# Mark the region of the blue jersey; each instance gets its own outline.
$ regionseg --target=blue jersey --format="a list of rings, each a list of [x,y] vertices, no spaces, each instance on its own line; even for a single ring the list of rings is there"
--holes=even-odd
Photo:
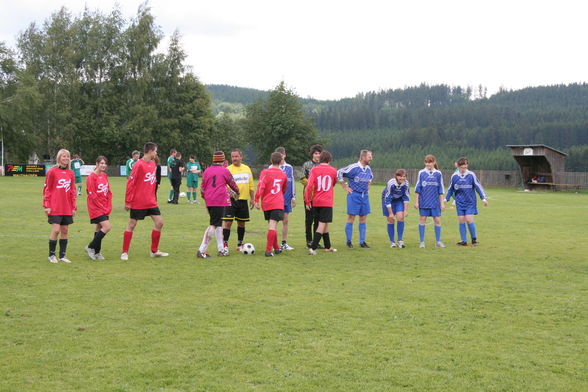
[[[348,183],[353,192],[362,193],[367,193],[371,182],[373,178],[373,174],[369,166],[363,166],[358,162],[347,166],[337,171],[337,177],[339,182],[343,182],[347,177]]]
[[[279,167],[286,175],[288,183],[287,182],[287,187],[286,191],[284,195],[284,200],[287,205],[291,200],[296,198],[296,190],[294,180],[294,169],[290,164],[284,163],[284,165],[280,165]]]
[[[409,185],[408,181],[404,181],[400,186],[395,178],[391,178],[388,182],[382,193],[382,197],[383,203],[386,207],[391,207],[392,202],[410,202]]]
[[[430,171],[425,168],[418,172],[416,187],[414,192],[419,194],[419,208],[432,208],[430,209],[440,208],[440,200],[439,195],[444,194],[444,188],[442,174],[439,170],[435,169]]]
[[[447,202],[453,194],[455,198],[458,209],[465,209],[476,208],[477,204],[476,196],[475,192],[477,192],[482,200],[487,199],[483,188],[476,176],[472,171],[467,170],[464,174],[457,172],[452,175],[450,185],[446,197]]]

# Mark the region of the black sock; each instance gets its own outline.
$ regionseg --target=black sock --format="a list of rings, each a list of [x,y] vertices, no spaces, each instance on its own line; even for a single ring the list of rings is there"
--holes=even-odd
[[[59,258],[65,258],[66,253],[67,249],[67,245],[68,241],[67,239],[60,239],[59,242]]]
[[[101,231],[96,232],[93,240],[88,246],[89,248],[94,249],[95,253],[100,253],[101,249],[101,243],[106,234],[100,230]]]
[[[324,245],[326,249],[330,249],[331,247],[331,245],[330,236],[328,232],[326,232],[322,234],[322,238],[323,238]]]
[[[238,239],[238,243],[242,243],[244,238],[245,232],[245,227],[238,227],[237,229]]]
[[[314,235],[313,241],[311,246],[312,250],[316,250],[317,249],[322,236],[322,234],[318,232],[315,232]]]
[[[56,247],[57,245],[57,240],[49,240],[49,256],[55,256]]]
[[[286,240],[282,240],[282,244],[286,244],[288,242]]]
[[[228,243],[230,236],[231,232],[230,229],[223,229],[223,236],[224,242]]]

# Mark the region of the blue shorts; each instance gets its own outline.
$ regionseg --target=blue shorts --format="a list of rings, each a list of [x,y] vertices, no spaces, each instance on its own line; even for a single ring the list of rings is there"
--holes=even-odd
[[[394,215],[399,212],[404,212],[404,203],[401,199],[400,201],[393,201],[391,204],[392,211]],[[382,208],[383,216],[389,217],[388,209],[387,208],[384,200],[382,200]]]
[[[433,217],[437,217],[441,216],[441,212],[440,208],[420,208],[419,211],[420,216],[425,216],[425,217],[429,216]]]
[[[355,192],[347,195],[347,215],[357,215],[361,216],[369,214],[371,212],[370,207],[369,196],[367,192],[363,193]]]
[[[475,207],[462,208],[458,206],[456,207],[457,215],[458,216],[473,215],[477,215],[478,213],[477,208]]]
[[[292,212],[292,204],[290,199],[289,201],[285,201],[284,206],[284,213],[288,213]]]

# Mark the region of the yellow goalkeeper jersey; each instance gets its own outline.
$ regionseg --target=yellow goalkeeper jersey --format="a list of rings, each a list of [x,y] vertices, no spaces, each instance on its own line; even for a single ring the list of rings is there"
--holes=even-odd
[[[239,200],[250,200],[250,191],[255,189],[254,184],[253,175],[251,170],[248,165],[242,164],[239,166],[235,166],[231,164],[227,168],[232,175],[235,182],[239,188]]]

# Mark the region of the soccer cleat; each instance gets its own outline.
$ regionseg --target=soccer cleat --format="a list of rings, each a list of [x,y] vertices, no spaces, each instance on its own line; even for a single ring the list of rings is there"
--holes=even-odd
[[[479,244],[476,238],[472,238],[472,246],[477,246]]]
[[[120,257],[121,260],[124,261],[128,261],[128,254],[129,253],[123,252]]]
[[[198,259],[199,258],[209,258],[211,257],[208,252],[205,252],[203,253],[198,250],[196,255]]]
[[[84,248],[88,256],[91,260],[95,260],[97,259],[96,257],[95,250],[86,246],[85,248]]]
[[[226,250],[220,250],[222,251],[218,251],[217,256],[220,257],[224,257],[228,256],[228,252],[224,251]]]
[[[312,241],[308,241],[310,242],[307,242],[306,247],[307,249],[311,249],[312,247]]]
[[[272,252],[276,255],[280,254],[281,252],[282,254],[282,250],[280,249],[274,249],[274,252]]]
[[[461,241],[457,243],[456,244],[456,245],[461,246],[468,246],[468,245],[467,241]]]
[[[317,249],[324,249],[324,246],[320,244],[318,244],[317,247]]]
[[[419,247],[420,248],[425,248],[425,242],[420,242]]]
[[[327,248],[329,249],[324,249],[325,252],[329,252],[333,253],[337,252],[337,249],[333,248]]]
[[[274,253],[267,251],[265,253],[266,258],[267,257],[274,257]]]
[[[360,247],[363,248],[370,248],[370,247],[366,242],[362,242],[361,244],[360,242]]]
[[[439,242],[436,242],[435,247],[441,248],[445,248],[446,247],[441,241],[437,241]]]
[[[242,250],[242,248],[243,244],[241,243],[239,243],[236,248],[236,251],[241,252]]]
[[[48,258],[48,259],[50,263],[54,263],[54,264],[58,263],[58,260],[56,256],[54,255],[50,255]]]
[[[159,250],[158,250],[155,252],[150,251],[150,257],[154,258],[157,257],[165,257],[169,256],[169,254],[165,252],[163,252]]]
[[[394,242],[391,242],[390,248],[395,248],[399,246]]]
[[[62,257],[58,260],[65,263],[71,263],[71,261],[64,256],[65,257]]]
[[[294,248],[290,246],[290,245],[286,243],[282,243],[281,246],[281,250],[285,251],[288,250],[286,251],[294,250]]]
[[[105,260],[104,256],[100,253],[95,253],[96,260]]]
[[[347,241],[346,243],[346,247],[349,249],[353,249],[353,246],[351,241]]]
[[[406,244],[405,246],[404,241],[400,240],[398,242],[398,247],[401,248],[406,248]]]
[[[311,255],[317,255],[317,253],[315,249],[314,251],[311,247],[311,249],[309,249],[308,254]]]

